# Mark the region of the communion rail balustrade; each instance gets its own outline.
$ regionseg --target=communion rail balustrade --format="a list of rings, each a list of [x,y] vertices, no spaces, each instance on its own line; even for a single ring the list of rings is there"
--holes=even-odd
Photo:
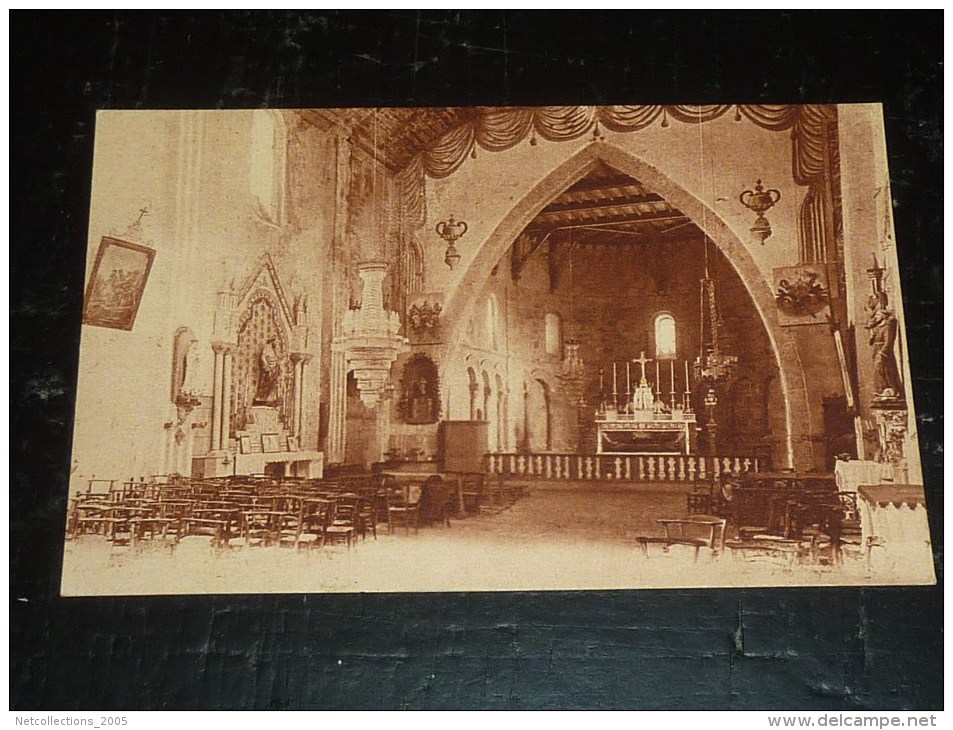
[[[539,454],[505,453],[487,453],[486,458],[487,473],[506,477],[555,480],[627,481],[642,482],[692,482],[716,479],[722,476],[738,476],[759,471],[759,458],[751,456],[637,455],[549,453]]]

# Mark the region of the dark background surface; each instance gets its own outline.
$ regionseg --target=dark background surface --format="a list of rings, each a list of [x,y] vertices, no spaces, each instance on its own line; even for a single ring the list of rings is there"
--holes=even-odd
[[[11,13],[11,246],[10,691],[12,709],[174,709],[327,708],[940,709],[943,704],[943,585],[928,588],[650,591],[484,594],[213,596],[71,599],[58,598],[82,299],[95,110],[103,108],[207,108],[384,105],[883,101],[923,462],[938,569],[942,569],[942,13],[586,13],[481,12],[156,14],[157,13]]]

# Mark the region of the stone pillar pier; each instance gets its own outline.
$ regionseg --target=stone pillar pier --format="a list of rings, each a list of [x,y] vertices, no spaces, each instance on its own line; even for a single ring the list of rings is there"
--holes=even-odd
[[[328,436],[327,443],[328,463],[339,464],[343,462],[345,450],[346,424],[346,388],[347,374],[345,354],[342,350],[332,350],[331,361]]]
[[[224,352],[224,344],[219,342],[213,342],[212,347],[214,355],[214,362],[211,417],[211,443],[210,450],[214,452],[222,449],[221,436],[221,424],[223,415],[222,388]]]
[[[293,366],[293,401],[294,403],[291,427],[294,434],[299,437],[299,442],[303,434],[304,402],[304,378],[307,362],[311,359],[310,355],[299,352],[293,352],[290,356]]]
[[[222,406],[220,413],[219,449],[227,448],[230,435],[231,413],[231,394],[232,370],[234,345],[225,345],[222,354],[222,383],[221,400]]]

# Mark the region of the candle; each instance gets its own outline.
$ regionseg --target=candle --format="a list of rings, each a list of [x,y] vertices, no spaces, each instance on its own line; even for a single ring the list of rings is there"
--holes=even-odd
[[[599,372],[600,382],[600,395],[604,390],[604,377],[603,368],[600,368]]]
[[[659,362],[656,358],[656,367],[655,388],[656,392],[660,394],[659,368]]]
[[[670,385],[671,389],[670,393],[671,397],[671,404],[674,408],[675,398],[675,394],[674,371],[674,359],[670,361]]]
[[[628,395],[631,391],[630,367],[630,364],[627,360],[626,365],[627,388],[626,392]]]
[[[617,394],[617,379],[616,364],[617,363],[613,362],[613,395]]]
[[[685,367],[685,391],[688,395],[690,392],[689,369],[687,360],[684,361]]]

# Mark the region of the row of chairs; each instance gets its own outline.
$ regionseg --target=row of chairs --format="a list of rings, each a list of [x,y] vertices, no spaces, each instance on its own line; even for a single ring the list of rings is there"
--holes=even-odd
[[[398,486],[372,474],[358,478],[336,481],[243,477],[239,479],[194,480],[179,478],[164,480],[89,483],[86,491],[76,494],[71,503],[67,532],[70,538],[92,533],[104,535],[115,545],[134,544],[159,538],[173,546],[185,536],[207,536],[215,547],[243,545],[316,546],[340,542],[351,546],[356,538],[377,537],[378,523],[386,522],[392,532],[396,527],[418,530],[421,522],[428,523],[436,519],[448,525],[453,503],[452,488],[437,477],[422,485]]]
[[[730,478],[710,482],[688,495],[688,514],[710,513],[726,519],[733,537],[725,543],[728,549],[743,556],[769,556],[797,562],[842,563],[846,555],[857,556],[874,546],[863,546],[856,492],[838,492],[832,475],[787,473],[746,475],[740,479]]]

